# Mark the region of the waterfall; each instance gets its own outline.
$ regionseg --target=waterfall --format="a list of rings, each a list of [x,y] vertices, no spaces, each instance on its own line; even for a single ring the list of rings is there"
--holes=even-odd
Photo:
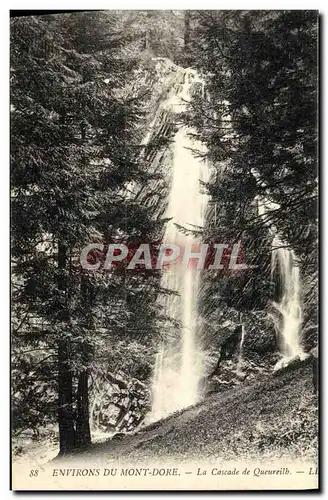
[[[275,318],[276,328],[278,332],[280,345],[280,351],[283,357],[276,366],[276,369],[288,363],[288,361],[297,357],[303,358],[304,354],[301,344],[300,335],[302,320],[300,296],[300,272],[296,260],[294,251],[285,245],[278,236],[275,236],[272,243],[272,267],[271,265],[272,278],[277,272],[280,289],[280,297],[278,301],[272,303],[278,314]]]
[[[245,328],[243,324],[242,323],[241,339],[240,343],[239,350],[237,365],[237,370],[236,368],[237,375],[242,376],[244,375],[243,370],[242,372],[243,364],[243,347],[245,335]]]
[[[273,235],[272,246],[271,269],[271,278],[274,282],[276,276],[278,277],[279,293],[279,301],[271,303],[276,311],[272,315],[278,337],[280,351],[282,358],[277,363],[274,369],[276,370],[281,368],[297,357],[303,360],[306,356],[302,348],[301,341],[301,329],[302,321],[301,298],[300,294],[301,286],[300,272],[294,251],[283,242],[277,233],[277,229],[272,223],[270,219],[270,212],[279,208],[279,205],[264,198],[258,198],[258,215],[261,216],[269,228],[270,233]]]
[[[190,261],[187,267],[174,263],[163,271],[162,286],[176,293],[165,297],[160,305],[163,309],[163,313],[169,318],[165,326],[164,339],[156,358],[153,386],[153,406],[148,420],[153,421],[165,417],[175,411],[196,403],[199,398],[199,383],[203,376],[203,354],[199,339],[200,333],[197,311],[197,296],[200,272]],[[200,181],[208,181],[208,169],[206,163],[195,157],[191,150],[204,150],[204,146],[189,137],[190,130],[182,126],[175,136],[173,147],[173,159],[171,185],[166,216],[171,219],[167,224],[163,243],[177,244],[182,249],[192,246],[195,252],[200,242],[194,235],[186,234],[177,228],[177,224],[186,228],[203,227],[207,197],[201,190]],[[172,112],[182,111],[189,99],[192,85],[201,83],[194,70],[184,70],[184,81],[181,87],[177,86],[172,94],[164,104],[164,108]]]

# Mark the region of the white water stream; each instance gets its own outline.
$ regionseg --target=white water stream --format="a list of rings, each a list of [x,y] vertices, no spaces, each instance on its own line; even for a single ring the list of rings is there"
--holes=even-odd
[[[301,327],[302,323],[301,300],[301,285],[300,272],[294,251],[285,244],[280,238],[275,227],[271,225],[271,231],[274,236],[272,243],[271,271],[272,281],[277,277],[280,290],[278,302],[271,302],[277,313],[272,315],[275,323],[276,330],[278,334],[279,349],[282,357],[275,366],[275,370],[279,369],[286,365],[293,359],[297,357],[303,360],[306,356],[302,348],[301,341]],[[259,201],[259,215],[265,217],[269,226],[270,224],[270,211],[278,209],[279,205],[272,203],[264,199]]]
[[[277,364],[275,369],[285,366],[291,360],[297,357],[303,358],[304,354],[301,343],[300,335],[302,322],[301,303],[300,290],[301,286],[299,266],[297,264],[295,254],[293,250],[285,246],[278,236],[275,236],[272,243],[272,259],[271,270],[273,278],[277,272],[277,274],[281,290],[280,294],[280,298],[278,302],[272,302],[277,312],[275,319],[276,328],[279,334],[279,345],[282,358]]]
[[[162,286],[177,293],[166,297],[162,303],[163,313],[177,322],[175,326],[168,320],[164,334],[165,339],[159,349],[157,356],[153,384],[153,406],[148,420],[152,421],[163,418],[175,411],[196,403],[199,398],[199,383],[203,376],[203,352],[199,341],[200,331],[197,319],[197,296],[200,272],[195,265],[184,266],[180,263],[173,263],[163,272]],[[206,163],[196,158],[191,149],[199,151],[205,149],[202,145],[190,139],[188,129],[181,127],[174,138],[172,176],[166,216],[172,219],[166,225],[164,243],[179,245],[182,250],[198,243],[194,235],[185,234],[177,228],[176,223],[186,228],[193,226],[203,227],[207,196],[203,194],[200,181],[208,181],[208,168]],[[203,86],[195,71],[188,69],[184,71],[184,82],[174,87],[174,91],[164,104],[163,108],[172,113],[181,112],[190,98],[191,87],[195,84]]]

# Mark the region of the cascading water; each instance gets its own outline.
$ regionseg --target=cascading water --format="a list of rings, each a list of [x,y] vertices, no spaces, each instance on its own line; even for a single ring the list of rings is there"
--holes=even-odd
[[[258,214],[263,217],[273,237],[272,246],[271,269],[271,277],[273,282],[277,281],[279,285],[279,300],[271,303],[276,311],[272,316],[278,336],[280,352],[283,358],[278,361],[274,369],[277,370],[285,366],[293,359],[297,357],[303,360],[306,356],[302,348],[300,335],[302,322],[301,301],[300,293],[301,287],[300,272],[294,251],[283,242],[277,233],[276,227],[272,225],[270,218],[270,212],[279,208],[279,204],[273,203],[266,199],[258,199]]]
[[[197,295],[199,283],[199,271],[190,262],[187,267],[173,263],[163,272],[162,286],[176,294],[166,296],[162,304],[165,314],[169,318],[164,333],[165,339],[157,355],[153,386],[153,406],[148,420],[153,421],[165,417],[175,411],[196,403],[199,397],[199,383],[203,376],[203,354],[199,340],[199,328],[197,319]],[[167,224],[164,243],[175,244],[183,249],[197,246],[197,238],[178,229],[177,225],[187,228],[189,224],[194,227],[203,227],[207,196],[201,192],[201,181],[208,181],[208,169],[206,163],[195,157],[191,150],[204,150],[203,146],[189,137],[190,130],[182,126],[174,138],[172,178],[166,216],[171,219]],[[169,112],[174,113],[182,111],[190,97],[190,89],[193,84],[202,84],[194,70],[184,70],[184,82],[180,88],[176,85],[175,90],[163,106]],[[172,327],[172,320],[176,323]]]
[[[272,268],[271,266],[272,277],[277,273],[280,286],[280,298],[278,302],[272,302],[278,314],[275,318],[277,330],[279,334],[280,350],[283,357],[277,364],[276,369],[297,356],[302,358],[304,354],[301,344],[300,335],[302,320],[300,296],[300,273],[299,268],[296,262],[294,251],[286,247],[279,237],[275,236],[272,245]]]
[[[237,367],[236,372],[237,370],[237,375],[241,375],[240,376],[244,375],[243,370],[242,372],[243,364],[243,349],[245,334],[245,328],[243,324],[242,323],[241,329],[242,327],[241,335],[241,339],[239,349],[238,359],[237,363]]]

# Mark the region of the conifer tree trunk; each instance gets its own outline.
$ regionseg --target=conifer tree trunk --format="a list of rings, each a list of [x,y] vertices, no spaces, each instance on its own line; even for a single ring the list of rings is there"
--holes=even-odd
[[[66,340],[59,341],[58,350],[58,414],[59,430],[60,454],[63,455],[72,452],[76,445],[73,404],[73,386],[72,373],[69,364],[69,347]]]
[[[77,418],[76,422],[77,446],[79,449],[88,448],[91,444],[91,437],[89,421],[89,406],[88,383],[88,371],[84,369],[79,375],[78,385],[77,400]]]
[[[91,436],[89,418],[89,389],[88,384],[89,372],[87,368],[92,350],[91,346],[87,342],[80,345],[83,351],[82,358],[83,366],[78,374],[77,403],[76,430],[76,444],[79,449],[83,449],[89,447],[91,444]],[[81,298],[86,310],[93,307],[93,293],[88,281],[82,274],[81,281]],[[89,315],[86,315],[85,320],[87,322],[89,330],[92,331],[94,327],[92,320]],[[85,138],[85,132],[81,132],[81,136],[84,141]]]
[[[72,452],[76,444],[76,437],[73,404],[73,378],[70,363],[70,351],[69,340],[65,338],[61,338],[58,343],[58,416],[59,430],[60,452],[61,455]],[[67,283],[65,274],[67,255],[66,247],[59,241],[58,248],[58,266],[60,274],[59,275],[59,288],[65,296],[61,314],[63,322],[68,322],[67,293]]]

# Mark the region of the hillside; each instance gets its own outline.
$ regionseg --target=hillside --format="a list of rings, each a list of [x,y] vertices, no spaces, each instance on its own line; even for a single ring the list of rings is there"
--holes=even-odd
[[[130,435],[118,435],[102,444],[95,444],[85,453],[56,458],[43,465],[30,455],[30,467],[39,467],[38,488],[46,489],[113,489],[148,490],[155,489],[193,489],[220,490],[243,489],[247,490],[292,489],[318,489],[317,460],[317,398],[314,388],[314,378],[315,358],[309,357],[304,361],[291,364],[286,368],[258,378],[249,385],[245,383],[226,391],[208,395],[203,402],[150,425]],[[20,488],[33,489],[35,485],[35,477],[29,477],[25,462],[16,463],[14,482],[18,477]]]
[[[276,374],[263,377],[250,385],[242,385],[229,391],[211,394],[201,403],[145,428],[133,435],[115,439],[94,446],[82,457],[93,462],[101,460],[107,461],[111,460],[133,462],[172,458],[181,460],[206,459],[238,460],[243,459],[300,458],[305,455],[311,461],[316,455],[317,430],[316,425],[316,398],[313,387],[313,359],[309,358],[301,364],[292,365]]]

